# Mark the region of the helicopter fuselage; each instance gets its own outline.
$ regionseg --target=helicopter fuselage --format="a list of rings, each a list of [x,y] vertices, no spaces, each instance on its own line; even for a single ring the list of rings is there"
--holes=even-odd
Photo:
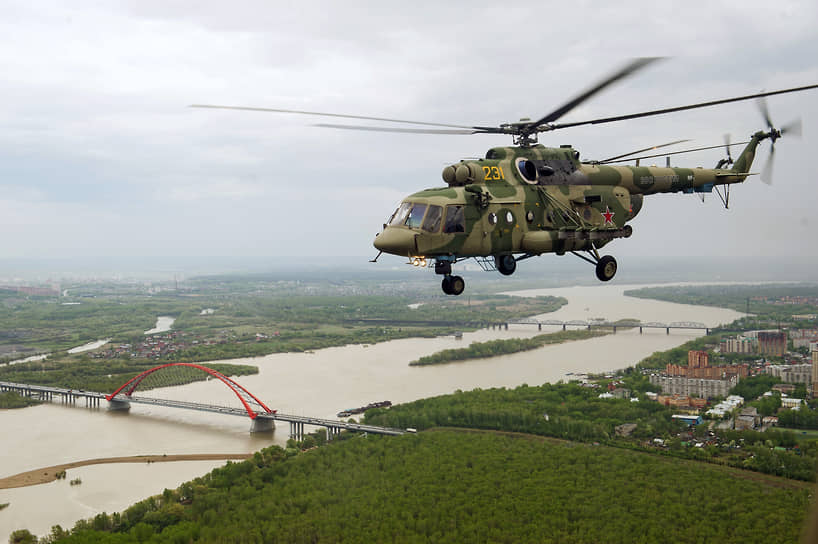
[[[758,142],[754,139],[742,154],[733,169],[718,169],[641,166],[614,166],[580,162],[578,152],[571,147],[549,148],[544,146],[491,148],[484,159],[463,161],[445,168],[442,176],[448,187],[423,190],[406,197],[375,239],[374,246],[381,251],[414,259],[460,260],[464,258],[515,255],[533,256],[551,252],[562,254],[567,251],[596,250],[616,238],[631,236],[631,228],[627,223],[640,212],[645,194],[680,192],[710,192],[714,185],[739,183],[745,180]]]

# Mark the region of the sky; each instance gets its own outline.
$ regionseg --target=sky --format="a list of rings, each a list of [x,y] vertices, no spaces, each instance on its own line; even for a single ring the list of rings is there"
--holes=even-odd
[[[609,88],[559,120],[568,122],[818,83],[818,5],[813,0],[673,2],[310,2],[304,3],[141,0],[60,2],[0,0],[0,258],[227,256],[232,257],[374,256],[373,238],[402,197],[425,188],[442,186],[442,167],[512,142],[504,135],[420,135],[346,131],[314,127],[322,118],[284,114],[194,109],[187,105],[199,103],[309,110],[471,125],[493,125],[548,113],[636,56],[668,57]],[[757,175],[733,190],[728,211],[713,194],[703,203],[694,195],[648,196],[629,240],[616,240],[605,249],[621,260],[630,256],[794,256],[815,254],[818,190],[813,171],[818,139],[818,90],[769,98],[769,111],[778,126],[801,117],[805,136],[778,140],[773,186],[764,185]],[[719,145],[727,132],[736,142],[765,127],[753,101],[632,121],[568,129],[540,136],[544,145],[572,144],[586,158],[599,159],[684,137],[694,146]],[[717,150],[673,158],[673,165],[712,167],[724,152]],[[765,142],[752,171],[761,172],[769,146]]]

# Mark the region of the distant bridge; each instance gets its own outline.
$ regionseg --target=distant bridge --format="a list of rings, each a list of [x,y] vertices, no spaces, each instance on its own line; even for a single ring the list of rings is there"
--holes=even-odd
[[[508,329],[509,324],[528,325],[537,325],[540,331],[545,326],[561,326],[563,331],[570,327],[581,327],[589,329],[596,328],[612,328],[614,333],[620,328],[639,328],[641,335],[644,329],[665,329],[668,335],[671,329],[682,329],[705,330],[708,335],[712,328],[700,322],[677,322],[667,323],[632,321],[584,320],[572,320],[568,321],[554,320],[540,320],[533,318],[523,318],[506,322],[483,322],[416,320],[402,320],[366,318],[344,320],[347,322],[372,325],[393,326],[428,326],[473,328]]]
[[[84,401],[87,408],[99,408],[103,400],[107,401],[109,410],[128,410],[133,403],[178,408],[236,416],[248,417],[252,420],[250,432],[260,432],[271,431],[275,428],[275,421],[287,421],[290,426],[290,437],[297,439],[303,438],[305,425],[325,427],[330,440],[344,430],[390,435],[403,435],[405,430],[314,417],[285,414],[270,409],[261,401],[234,380],[217,371],[204,366],[190,363],[172,363],[155,367],[140,374],[128,381],[111,394],[73,389],[7,382],[0,382],[0,392],[13,391],[23,396],[45,401],[76,405],[77,402]],[[179,367],[203,372],[225,384],[235,395],[239,401],[239,406],[227,406],[134,395],[134,391],[149,378]]]
[[[670,323],[652,322],[630,321],[625,320],[612,322],[607,320],[572,320],[568,321],[552,320],[540,320],[532,318],[525,318],[509,322],[513,324],[530,325],[537,325],[540,331],[543,325],[550,326],[561,326],[563,330],[567,330],[567,327],[582,327],[590,330],[593,328],[612,328],[615,334],[618,328],[638,328],[641,335],[644,329],[665,329],[668,336],[671,329],[680,329],[703,330],[709,335],[711,328],[704,324],[699,322],[674,322]]]

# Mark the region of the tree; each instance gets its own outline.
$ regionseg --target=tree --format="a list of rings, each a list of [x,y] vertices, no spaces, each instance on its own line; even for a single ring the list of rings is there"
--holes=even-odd
[[[15,530],[10,536],[9,541],[10,544],[37,544],[37,537],[31,533],[26,529]]]

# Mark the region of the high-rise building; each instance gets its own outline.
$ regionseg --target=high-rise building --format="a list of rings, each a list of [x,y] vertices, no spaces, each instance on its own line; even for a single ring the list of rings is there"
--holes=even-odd
[[[758,353],[773,356],[782,356],[786,350],[787,342],[787,335],[783,332],[776,332],[760,331],[758,334]]]
[[[721,379],[735,375],[745,379],[748,375],[748,364],[734,365],[710,366],[708,352],[692,350],[688,352],[688,365],[686,366],[671,364],[666,364],[665,374],[669,376],[677,376],[690,378]]]
[[[818,393],[818,349],[816,349],[811,352],[812,362],[812,396],[815,397]]]
[[[709,357],[707,351],[700,351],[690,350],[688,353],[688,368],[700,368],[709,366]]]

